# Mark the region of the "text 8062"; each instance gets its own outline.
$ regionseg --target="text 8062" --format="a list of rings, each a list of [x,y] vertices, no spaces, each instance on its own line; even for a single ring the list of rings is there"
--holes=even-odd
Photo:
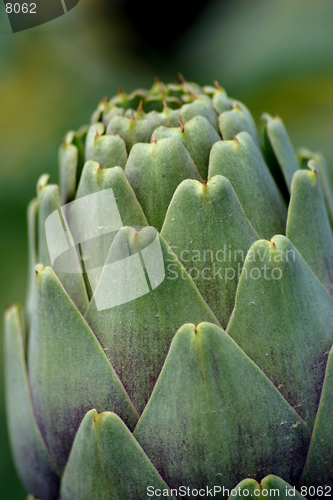
[[[13,13],[18,14],[18,13],[31,14],[36,14],[36,4],[34,3],[23,3],[22,5],[19,3],[13,3],[15,4],[10,3],[6,3],[6,13],[9,14]]]

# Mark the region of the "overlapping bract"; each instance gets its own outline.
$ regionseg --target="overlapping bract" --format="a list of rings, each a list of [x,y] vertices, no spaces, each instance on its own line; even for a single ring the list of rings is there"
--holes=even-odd
[[[333,339],[333,238],[332,234],[333,202],[323,157],[304,150],[297,160],[281,119],[265,115],[262,145],[248,108],[228,96],[220,86],[202,88],[186,81],[166,86],[158,81],[150,91],[140,90],[102,101],[92,118],[92,124],[66,136],[60,150],[60,189],[44,176],[38,181],[37,196],[28,209],[30,259],[29,288],[25,319],[17,305],[6,312],[6,372],[8,423],[15,461],[26,490],[41,500],[118,500],[147,498],[147,487],[173,497],[182,484],[191,489],[221,488],[215,498],[223,498],[222,488],[233,489],[237,484],[239,499],[244,491],[278,488],[283,498],[290,486],[333,486],[332,347]],[[111,188],[124,226],[113,239],[95,248],[93,257],[100,267],[119,260],[124,243],[130,256],[142,250],[157,229],[166,276],[160,285],[135,300],[99,311],[87,275],[88,258],[80,247],[74,256],[72,274],[52,269],[44,221],[65,203]],[[105,208],[96,202],[90,209],[96,214]]]

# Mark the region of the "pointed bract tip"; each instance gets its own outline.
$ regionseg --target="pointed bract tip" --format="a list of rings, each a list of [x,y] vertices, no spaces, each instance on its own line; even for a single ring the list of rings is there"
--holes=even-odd
[[[18,310],[18,311],[22,310],[22,308],[21,304],[17,303],[11,304],[7,304],[6,302],[5,307],[5,314],[8,315]]]
[[[43,174],[39,179],[37,185],[37,192],[39,192],[42,188],[46,186],[50,177],[50,175],[48,174]]]
[[[165,100],[163,102],[164,111],[168,110],[169,109]]]
[[[318,165],[316,161],[312,159],[307,162],[308,169],[309,168],[317,177],[318,175]]]
[[[179,124],[182,132],[184,132],[185,128],[183,123],[179,121],[178,122]]]
[[[235,135],[234,134],[233,139],[234,141],[239,142],[239,140],[237,136]]]
[[[197,99],[199,99],[201,96],[197,94],[191,90],[186,86],[186,92],[193,97]]]
[[[141,112],[143,109],[143,101],[141,98],[139,105],[137,109],[137,112]]]
[[[122,95],[124,94],[124,91],[122,86],[119,86],[118,93]]]
[[[270,242],[273,246],[274,247],[276,248],[276,245],[274,241],[273,242],[271,238]]]
[[[186,81],[182,74],[180,73],[177,74],[177,75],[180,82],[180,83],[184,84]]]
[[[106,97],[100,102],[103,104],[107,104],[109,101],[109,99],[110,98]]]
[[[155,83],[161,83],[161,81],[160,77],[155,77]]]
[[[37,276],[44,268],[44,265],[42,264],[37,264],[35,267],[35,272]]]
[[[153,144],[157,143],[157,141],[154,135],[152,135],[152,142]]]
[[[132,112],[131,121],[131,122],[135,121],[135,117],[134,112]]]
[[[222,88],[219,84],[217,80],[214,80],[214,85],[217,90],[222,90]]]

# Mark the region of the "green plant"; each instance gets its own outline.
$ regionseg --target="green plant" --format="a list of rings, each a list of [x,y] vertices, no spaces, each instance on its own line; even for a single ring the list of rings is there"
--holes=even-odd
[[[195,490],[215,488],[215,498],[225,498],[237,484],[237,497],[265,495],[264,489],[276,488],[284,498],[288,488],[296,486],[303,496],[329,496],[333,482],[333,356],[332,352],[333,322],[332,282],[333,278],[333,202],[325,163],[320,154],[304,150],[296,157],[281,119],[264,115],[262,144],[248,109],[218,86],[205,88],[184,81],[169,86],[157,81],[150,91],[138,90],[127,96],[122,90],[114,99],[101,101],[90,126],[67,134],[59,151],[60,187],[48,183],[48,175],[38,180],[37,197],[28,208],[29,246],[29,288],[25,316],[18,305],[6,311],[6,377],[8,424],[14,458],[22,481],[30,493],[43,500],[139,499],[179,494],[189,487],[186,498],[193,498]],[[121,286],[109,297],[114,307],[100,306],[99,298],[105,300],[104,284]],[[109,211],[115,204],[122,220],[111,234]],[[128,257],[136,259],[130,281],[121,262]],[[158,248],[163,274],[149,252],[147,248]],[[114,197],[110,203],[101,195],[111,189]]]

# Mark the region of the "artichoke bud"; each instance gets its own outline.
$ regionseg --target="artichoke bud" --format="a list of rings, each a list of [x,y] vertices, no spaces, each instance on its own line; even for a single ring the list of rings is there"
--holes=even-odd
[[[127,95],[122,88],[114,98],[101,100],[88,125],[66,135],[59,149],[59,185],[49,183],[49,175],[39,177],[36,197],[28,207],[29,271],[26,311],[16,304],[5,312],[6,390],[8,425],[13,455],[20,478],[31,497],[43,500],[102,500],[212,495],[217,498],[272,497],[273,491],[285,498],[292,496],[299,499],[333,486],[333,233],[333,198],[328,179],[328,169],[322,154],[303,149],[296,156],[282,119],[265,114],[261,137],[246,105],[234,99],[217,83],[203,88],[180,77],[180,83],[164,84],[158,79],[150,90],[138,89]]]

